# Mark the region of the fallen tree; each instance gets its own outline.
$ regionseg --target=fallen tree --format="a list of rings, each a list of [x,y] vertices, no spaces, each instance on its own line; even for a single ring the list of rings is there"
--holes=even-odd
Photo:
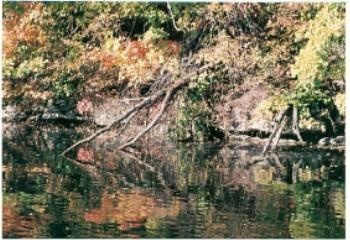
[[[107,131],[116,130],[120,133],[129,126],[131,121],[144,110],[148,110],[161,102],[156,113],[146,126],[118,146],[117,149],[122,150],[135,144],[139,139],[150,131],[160,120],[170,108],[179,90],[187,88],[192,78],[196,78],[202,73],[208,70],[216,65],[222,64],[227,71],[219,76],[214,76],[220,79],[221,87],[217,87],[214,91],[218,89],[223,93],[227,86],[238,85],[245,81],[252,82],[259,79],[252,78],[252,75],[264,76],[258,72],[260,65],[255,56],[256,49],[249,45],[255,45],[255,41],[264,39],[272,33],[266,32],[271,12],[262,5],[256,4],[250,5],[225,7],[226,16],[221,19],[216,16],[222,11],[221,7],[216,11],[206,9],[194,32],[187,32],[176,24],[176,13],[172,12],[171,5],[167,3],[167,8],[171,17],[171,22],[176,31],[183,31],[184,39],[181,53],[175,56],[182,56],[184,60],[187,54],[200,52],[196,57],[196,64],[180,68],[180,73],[175,77],[169,73],[162,75],[160,70],[160,78],[153,83],[153,74],[150,80],[145,91],[152,91],[152,93],[141,93],[142,97],[146,96],[129,109],[119,115],[112,123],[99,129],[91,135],[78,141],[61,153],[64,155],[78,146],[91,141]],[[296,106],[290,105],[280,113],[263,151],[263,155],[270,149],[275,149],[286,126],[291,123],[293,132],[301,143],[304,143],[299,130],[299,114]],[[188,115],[183,127],[182,139],[188,139],[192,140],[197,116],[193,109],[202,109],[205,103],[210,112],[214,110],[207,98],[215,93],[200,95],[203,105],[198,104],[188,108]],[[322,107],[310,105],[310,101],[315,101],[306,98],[306,102],[315,109],[316,115],[323,109],[327,109],[328,105]],[[334,128],[335,124],[331,117],[327,117],[329,129]],[[199,83],[209,88],[213,86],[211,78],[210,81]],[[130,37],[128,41],[132,44],[141,45],[140,41],[133,41]],[[224,55],[224,59],[220,61],[220,54],[227,51],[229,55]],[[295,56],[287,58],[290,63],[284,65],[289,67]],[[270,42],[263,40],[261,43],[268,48]],[[205,49],[211,47],[210,51],[199,52],[201,48]],[[145,54],[143,48],[139,46],[139,52]],[[227,39],[227,45],[218,44]],[[133,74],[127,78],[135,76],[144,77],[139,74]],[[213,63],[200,66],[204,61]],[[211,122],[221,121],[213,118]],[[266,14],[257,15],[257,11]],[[214,42],[213,36],[219,36]],[[201,133],[209,129],[204,127]],[[252,37],[254,37],[254,44],[251,44]],[[314,90],[319,90],[316,83]],[[293,20],[292,24],[300,20]],[[304,79],[298,79],[302,81],[309,82]],[[191,101],[187,101],[182,105],[185,105]],[[231,52],[235,47],[237,51]],[[285,75],[286,71],[280,71]],[[329,95],[326,100],[333,96]],[[231,37],[234,41],[229,41]],[[290,79],[284,77],[280,79]],[[203,127],[203,122],[199,122]],[[226,85],[222,84],[227,81]]]
[[[112,123],[98,130],[91,135],[85,138],[80,140],[72,145],[62,152],[62,155],[64,155],[81,144],[86,143],[91,141],[102,134],[108,131],[113,129],[117,129],[121,127],[124,120],[124,124],[128,124],[131,120],[136,114],[134,114],[138,112],[147,107],[151,107],[154,105],[164,96],[162,103],[158,112],[147,126],[139,132],[131,139],[124,143],[122,143],[118,149],[121,150],[132,145],[141,137],[152,129],[163,115],[167,109],[170,104],[170,102],[177,91],[188,85],[191,79],[197,75],[204,72],[213,67],[213,64],[206,64],[195,71],[190,73],[185,74],[181,74],[174,82],[170,87],[161,89],[154,94],[145,98],[140,102],[113,121]]]

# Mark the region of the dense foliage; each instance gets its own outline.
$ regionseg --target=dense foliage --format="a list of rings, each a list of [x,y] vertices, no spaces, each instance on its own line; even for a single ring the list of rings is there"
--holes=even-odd
[[[290,65],[291,76],[297,80],[293,82],[291,89],[284,91],[282,95],[274,95],[271,102],[276,102],[284,104],[292,103],[301,109],[304,119],[308,119],[311,117],[324,123],[327,131],[336,132],[335,126],[331,126],[333,121],[339,121],[340,115],[345,116],[345,94],[344,96],[345,85],[345,17],[344,19],[345,9],[343,5],[319,5],[315,7],[311,18],[295,31],[294,38],[294,43],[302,46],[295,58],[295,62]]]
[[[137,97],[146,95],[159,86],[153,84],[159,76],[169,73],[174,77],[180,74],[185,59],[191,54],[197,67],[214,62],[216,67],[193,78],[189,88],[183,91],[174,123],[173,136],[179,139],[209,139],[218,134],[220,110],[230,100],[228,96],[245,94],[243,89],[257,87],[260,83],[271,91],[270,98],[260,104],[257,112],[266,118],[273,116],[284,104],[293,103],[301,109],[304,123],[318,122],[331,133],[336,131],[336,124],[345,117],[345,84],[344,80],[345,62],[344,50],[345,46],[345,4],[265,4],[253,3],[235,4],[143,3],[63,2],[5,2],[3,9],[4,40],[3,45],[3,60],[4,104],[20,106],[23,111],[40,111],[49,104],[61,102],[75,110],[77,104],[102,96],[116,95]]]

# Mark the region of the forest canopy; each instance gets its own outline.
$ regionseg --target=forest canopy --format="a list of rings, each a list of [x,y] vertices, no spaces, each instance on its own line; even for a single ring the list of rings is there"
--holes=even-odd
[[[173,82],[185,71],[194,71],[210,63],[210,68],[191,77],[189,86],[176,97],[180,104],[173,122],[172,135],[179,139],[190,136],[194,139],[209,139],[220,125],[221,110],[236,96],[243,96],[249,89],[258,88],[268,89],[268,98],[259,103],[252,117],[271,119],[284,105],[293,104],[301,110],[301,125],[307,128],[320,127],[331,133],[337,131],[335,125],[345,120],[345,4],[339,3],[195,3],[79,2],[4,2],[3,7],[3,100],[4,105],[15,105],[32,115],[43,110],[49,103],[64,102],[66,106],[83,115],[89,112],[89,103],[98,96],[143,97],[167,84],[159,81],[160,76],[170,75]]]

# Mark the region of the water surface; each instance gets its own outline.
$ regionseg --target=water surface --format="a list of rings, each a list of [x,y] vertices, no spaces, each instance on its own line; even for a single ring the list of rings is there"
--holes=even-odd
[[[73,129],[48,127],[17,128],[5,134],[3,144],[3,236],[7,238],[106,238],[113,237],[126,238],[130,237],[157,238],[345,238],[345,232],[345,175],[344,154],[324,151],[298,150],[281,150],[262,159],[259,155],[262,148],[232,143],[228,145],[209,143],[203,144],[171,145],[149,148],[141,154],[121,154],[113,150],[113,144],[101,146],[92,144],[79,148],[67,158],[59,156],[60,152],[80,137]]]

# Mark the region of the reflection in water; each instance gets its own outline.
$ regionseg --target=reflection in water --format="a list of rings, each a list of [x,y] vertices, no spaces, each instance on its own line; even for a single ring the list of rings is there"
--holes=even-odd
[[[261,150],[254,147],[226,146],[215,144],[199,144],[157,147],[150,148],[139,156],[131,154],[121,154],[113,150],[91,145],[77,150],[74,159],[61,157],[57,154],[79,136],[71,129],[41,129],[25,128],[4,137],[3,154],[3,237],[57,237],[103,238],[110,237],[142,237],[157,238],[188,237],[283,238],[341,238],[345,236],[344,155],[328,152],[302,151],[282,151],[264,158],[258,157]]]
[[[98,209],[94,209],[86,213],[84,219],[87,221],[99,224],[110,222],[117,222],[119,226],[119,230],[124,231],[133,228],[141,227],[142,225],[146,224],[148,219],[155,219],[175,216],[179,213],[180,201],[176,200],[176,199],[168,203],[164,203],[162,196],[156,196],[146,191],[136,188],[126,192],[118,192],[112,195],[107,193],[103,193],[101,199],[101,205]]]

